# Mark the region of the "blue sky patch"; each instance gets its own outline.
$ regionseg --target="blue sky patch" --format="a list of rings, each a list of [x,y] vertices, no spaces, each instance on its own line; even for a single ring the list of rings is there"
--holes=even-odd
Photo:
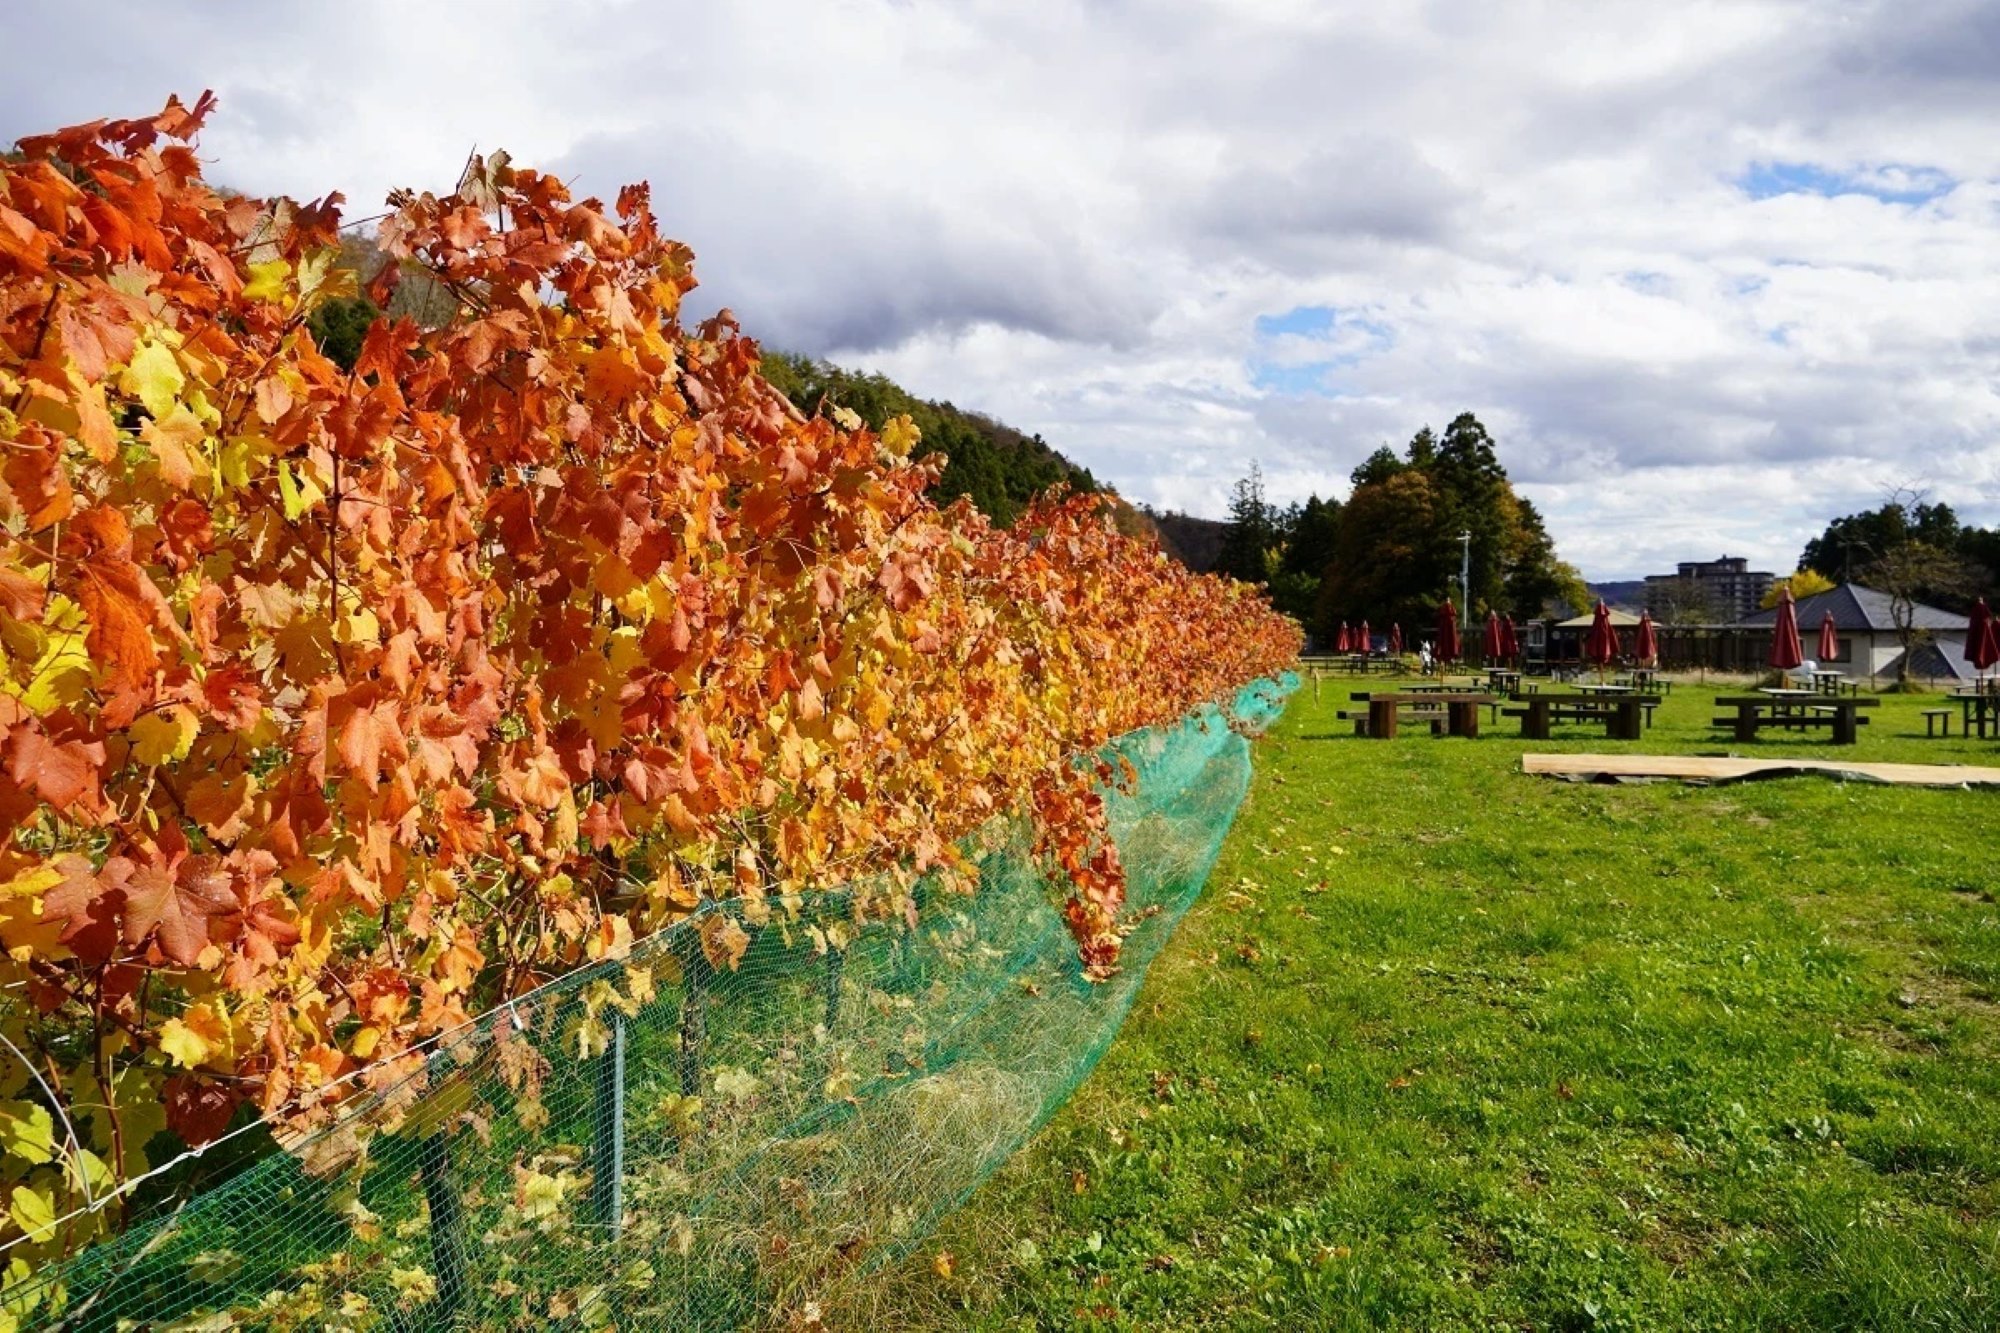
[[[1828,197],[1859,195],[1891,203],[1914,205],[1927,202],[1951,191],[1958,183],[1944,172],[1928,167],[1888,164],[1849,171],[1835,171],[1807,162],[1758,162],[1736,179],[1735,184],[1753,199],[1761,200],[1788,194],[1811,194]]]
[[[1332,332],[1337,311],[1333,308],[1324,306],[1300,306],[1281,314],[1259,316],[1255,323],[1256,334],[1261,340],[1287,334],[1322,337]]]
[[[1287,396],[1339,397],[1341,392],[1332,381],[1335,371],[1358,364],[1366,357],[1381,352],[1394,344],[1389,327],[1352,311],[1330,306],[1300,306],[1278,314],[1259,316],[1254,323],[1257,345],[1247,362],[1253,385],[1259,391]]]
[[[1328,375],[1336,368],[1333,362],[1320,362],[1303,365],[1276,365],[1253,358],[1250,363],[1253,387],[1262,392],[1294,397],[1311,396],[1337,396],[1328,383]]]

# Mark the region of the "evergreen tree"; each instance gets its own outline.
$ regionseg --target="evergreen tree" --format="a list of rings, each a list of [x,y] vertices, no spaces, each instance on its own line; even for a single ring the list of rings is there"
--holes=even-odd
[[[1424,426],[1412,439],[1407,449],[1408,466],[1421,469],[1428,469],[1436,460],[1438,449],[1436,437],[1428,426]]]
[[[1271,560],[1279,545],[1277,517],[1265,498],[1260,466],[1253,462],[1249,474],[1234,485],[1230,507],[1230,515],[1217,565],[1218,571],[1248,582],[1267,583],[1272,575]]]
[[[1302,505],[1289,512],[1284,527],[1282,564],[1285,569],[1319,579],[1334,557],[1342,507],[1338,501],[1320,499],[1315,493]]]
[[[1475,621],[1491,610],[1522,618],[1538,617],[1549,604],[1582,601],[1585,595],[1576,569],[1559,559],[1539,511],[1513,490],[1492,437],[1475,415],[1465,412],[1454,418],[1441,439],[1426,427],[1413,436],[1402,458],[1384,446],[1353,472],[1354,489],[1332,525],[1332,563],[1323,575],[1311,628],[1321,635],[1341,620],[1428,625],[1443,597],[1454,594],[1461,560],[1460,532],[1471,533],[1471,604]],[[1313,556],[1306,542],[1294,535],[1288,543],[1287,558],[1304,562]]]
[[[1409,466],[1386,444],[1380,447],[1352,472],[1351,480],[1355,488],[1386,481]]]

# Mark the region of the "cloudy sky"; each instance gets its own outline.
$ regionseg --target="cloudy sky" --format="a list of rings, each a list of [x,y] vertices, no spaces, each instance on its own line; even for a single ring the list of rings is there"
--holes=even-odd
[[[882,370],[921,394],[978,408],[1045,437],[1132,498],[1215,516],[1254,459],[1278,501],[1345,492],[1348,471],[1371,450],[1472,409],[1499,439],[1503,463],[1548,514],[1562,552],[1595,578],[1629,577],[1729,551],[1784,571],[1824,521],[1914,483],[1983,524],[2000,515],[2000,0],[1607,3],[1027,0],[768,0],[742,5],[636,0],[355,0],[312,6],[234,0],[8,0],[0,16],[0,140],[215,89],[223,100],[201,143],[216,178],[257,193],[346,194],[358,218],[396,184],[448,188],[470,148],[501,148],[608,198],[625,180],[649,178],[668,230],[696,248],[707,302],[728,305],[765,342]]]

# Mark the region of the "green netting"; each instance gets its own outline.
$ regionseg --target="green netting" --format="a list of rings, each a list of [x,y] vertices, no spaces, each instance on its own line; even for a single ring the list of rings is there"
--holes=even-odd
[[[1115,979],[1087,984],[1018,823],[999,822],[980,840],[981,888],[971,897],[920,888],[916,921],[854,923],[847,891],[827,892],[758,926],[736,971],[711,969],[697,945],[698,918],[647,940],[627,958],[581,970],[452,1036],[409,1082],[344,1107],[338,1124],[98,1248],[10,1287],[1,1305],[32,1329],[720,1329],[781,1323],[812,1307],[835,1309],[883,1258],[906,1252],[1064,1102],[1116,1032],[1146,968],[1202,885],[1249,784],[1249,745],[1236,728],[1258,731],[1281,712],[1296,675],[1245,688],[1225,716],[1213,709],[1114,744],[1140,775],[1133,792],[1109,794],[1113,832],[1128,870],[1133,931]],[[845,931],[844,948],[815,952],[813,929]]]

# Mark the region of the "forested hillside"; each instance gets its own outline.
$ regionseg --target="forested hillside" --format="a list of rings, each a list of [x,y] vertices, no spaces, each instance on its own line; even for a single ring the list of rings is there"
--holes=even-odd
[[[1198,572],[1209,572],[1215,569],[1221,557],[1229,525],[1221,520],[1207,519],[1175,511],[1164,511],[1142,506],[1140,511],[1152,525],[1162,546],[1188,567]]]
[[[942,402],[918,398],[882,375],[850,371],[807,356],[766,349],[762,357],[762,375],[808,415],[845,408],[871,429],[880,431],[889,420],[906,415],[918,426],[922,437],[914,452],[919,458],[942,450],[950,460],[931,496],[942,503],[964,495],[997,524],[1009,524],[1032,498],[1060,482],[1085,493],[1099,489],[1090,472],[1066,459],[1038,435],[1025,434],[989,417]]]

